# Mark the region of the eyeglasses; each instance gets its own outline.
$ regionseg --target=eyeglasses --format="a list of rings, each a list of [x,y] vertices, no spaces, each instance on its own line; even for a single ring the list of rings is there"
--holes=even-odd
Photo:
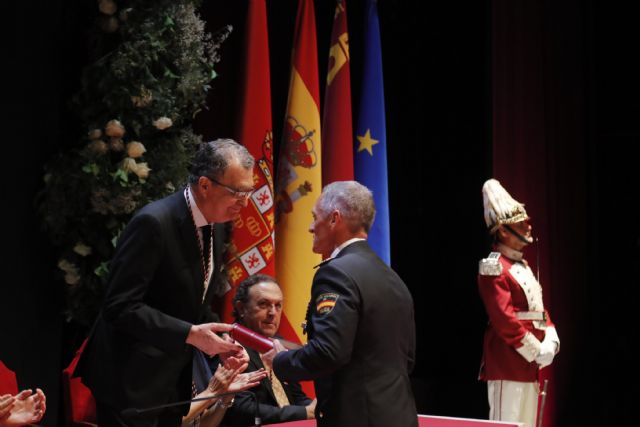
[[[208,176],[204,176],[215,184],[223,188],[229,192],[232,196],[238,199],[247,199],[254,193],[255,189],[247,190],[243,191],[237,190],[220,182],[213,178]]]

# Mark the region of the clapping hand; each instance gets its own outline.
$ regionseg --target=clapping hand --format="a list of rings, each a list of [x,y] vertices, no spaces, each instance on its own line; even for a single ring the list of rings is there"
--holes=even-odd
[[[242,373],[246,368],[248,364],[244,364],[235,368],[231,368],[220,363],[208,385],[208,389],[212,394],[229,393],[236,393],[256,386],[267,375],[264,369],[247,373]]]
[[[220,354],[220,358],[227,368],[236,368],[244,364],[248,364],[250,359],[248,354],[245,348],[240,345],[227,334],[224,334],[223,337],[226,341],[237,344],[240,348],[240,350],[231,352],[223,353]],[[239,372],[243,372],[246,367]]]
[[[15,397],[9,394],[0,396],[0,421],[2,421],[9,416],[10,413],[15,404]]]
[[[39,422],[42,418],[46,410],[46,398],[42,390],[38,388],[34,394],[31,389],[25,390],[14,396],[6,395],[0,397],[0,426],[19,426]]]

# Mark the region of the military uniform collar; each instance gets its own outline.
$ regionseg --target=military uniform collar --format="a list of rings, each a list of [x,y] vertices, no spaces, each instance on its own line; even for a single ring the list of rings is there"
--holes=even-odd
[[[501,254],[510,259],[516,261],[523,261],[523,252],[519,251],[516,250],[505,245],[501,243],[498,243],[496,247],[496,248]]]
[[[366,239],[362,238],[353,238],[343,242],[339,247],[335,248],[330,257],[329,257],[325,259],[321,262],[313,267],[314,269],[322,266],[332,260],[335,259],[342,250],[350,245],[359,241],[366,241]]]
[[[330,261],[334,259],[334,257],[330,257],[323,260],[318,264],[313,266],[313,270],[314,269],[318,268],[324,265]]]
[[[340,245],[334,249],[334,250],[329,258],[330,259],[335,258],[340,252],[341,251],[348,246],[358,241],[362,241],[367,239],[361,238],[356,238],[358,237],[347,240]]]

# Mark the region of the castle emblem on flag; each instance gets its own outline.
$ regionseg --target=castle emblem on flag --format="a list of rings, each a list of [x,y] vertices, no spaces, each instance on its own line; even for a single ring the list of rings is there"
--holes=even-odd
[[[266,262],[257,247],[254,247],[240,257],[241,261],[247,272],[251,275],[256,273],[266,266]]]
[[[256,190],[252,195],[248,204],[242,211],[241,216],[234,221],[233,236],[233,243],[229,246],[227,254],[227,262],[230,279],[234,286],[248,276],[259,272],[266,267],[273,256],[274,199],[273,194],[273,177],[271,172],[272,162],[272,131],[267,131],[262,142],[261,151],[263,156],[257,160],[253,178]]]

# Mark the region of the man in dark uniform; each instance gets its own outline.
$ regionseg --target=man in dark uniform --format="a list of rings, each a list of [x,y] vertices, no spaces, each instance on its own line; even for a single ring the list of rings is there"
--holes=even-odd
[[[314,276],[311,300],[308,307],[306,329],[309,337],[308,343],[299,349],[286,351],[276,340],[276,349],[266,353],[267,357],[274,357],[273,368],[279,378],[291,381],[314,380],[318,400],[316,414],[319,426],[381,427],[396,426],[410,427],[417,426],[417,415],[409,377],[415,358],[415,330],[413,302],[411,295],[401,278],[375,254],[366,242],[367,234],[374,220],[375,210],[372,194],[367,188],[354,181],[333,182],[325,188],[312,211],[314,218],[309,230],[314,235],[313,252],[322,254],[325,259]]]
[[[280,423],[290,421],[310,419],[314,418],[316,401],[309,398],[302,390],[300,384],[294,381],[280,381],[268,364],[263,361],[260,353],[248,347],[246,350],[250,359],[246,372],[256,371],[265,368],[269,375],[259,385],[250,391],[258,397],[259,403],[259,411],[262,421],[267,424]],[[283,293],[273,277],[261,274],[257,274],[249,277],[239,284],[233,302],[234,310],[233,314],[237,322],[262,335],[270,338],[277,337],[283,308]],[[223,421],[224,425],[243,427],[253,424],[256,414],[254,400],[250,393],[243,392],[236,394],[233,406],[227,410]]]
[[[188,186],[174,194],[146,206],[135,215],[121,235],[110,269],[109,285],[102,308],[76,370],[96,398],[97,417],[99,426],[178,426],[188,406],[171,408],[135,418],[125,419],[121,411],[128,408],[143,408],[189,399],[191,395],[193,347],[197,348],[210,355],[228,352],[242,352],[240,345],[222,339],[217,334],[231,329],[231,325],[220,324],[210,308],[211,299],[223,281],[221,270],[223,265],[224,223],[236,218],[252,192],[254,159],[245,148],[233,141],[226,139],[201,144],[191,167]]]

